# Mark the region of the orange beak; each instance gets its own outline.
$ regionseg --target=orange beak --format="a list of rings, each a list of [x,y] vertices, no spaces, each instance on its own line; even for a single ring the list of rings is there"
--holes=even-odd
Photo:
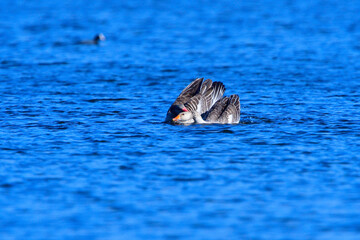
[[[172,119],[174,121],[178,121],[180,118],[180,113],[179,115]]]

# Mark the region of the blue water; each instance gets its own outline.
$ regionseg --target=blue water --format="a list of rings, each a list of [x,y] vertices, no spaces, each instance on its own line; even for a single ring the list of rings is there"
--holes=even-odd
[[[360,72],[360,1],[127,1],[70,1],[54,0],[23,1],[1,0],[0,8],[0,239],[255,239],[360,239],[360,126],[359,122]],[[241,121],[239,125],[173,126],[162,123],[170,105],[185,86],[197,76],[224,82],[227,95],[239,94],[241,101]],[[79,40],[90,39],[101,31],[108,39],[98,46],[74,44]]]

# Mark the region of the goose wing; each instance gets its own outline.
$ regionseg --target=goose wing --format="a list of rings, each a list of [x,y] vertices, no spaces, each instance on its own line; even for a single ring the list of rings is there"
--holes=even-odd
[[[227,106],[229,101],[229,98],[227,97],[223,97],[216,102],[208,112],[206,116],[205,115],[205,120],[212,123],[216,123]]]
[[[240,105],[239,96],[237,95],[230,95],[232,96],[228,97],[227,105],[219,117],[218,120],[219,123],[230,123],[228,124],[235,123],[239,123],[240,119]]]
[[[225,91],[225,86],[220,82],[212,82],[212,80],[208,79],[207,78],[202,84],[198,94],[197,94],[188,101],[185,105],[189,111],[196,112],[200,114],[206,114],[218,99],[220,99],[223,95]]]
[[[212,86],[213,90],[212,95],[212,100],[211,107],[220,99],[222,98],[224,94],[226,89],[223,83],[221,82],[214,82]]]
[[[181,112],[185,110],[182,109],[185,107],[185,103],[187,102],[199,92],[203,79],[204,78],[197,78],[186,87],[180,94],[174,102],[170,107],[167,112],[166,119],[165,117],[165,122],[169,122]]]
[[[187,102],[194,96],[198,93],[202,84],[202,82],[204,78],[197,78],[192,82],[182,91],[173,104],[174,105],[180,104],[184,104]]]

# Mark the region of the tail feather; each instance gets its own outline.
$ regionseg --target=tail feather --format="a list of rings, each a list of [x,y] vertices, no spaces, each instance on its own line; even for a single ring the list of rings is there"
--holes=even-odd
[[[231,95],[230,98],[230,103],[236,106],[239,106],[240,104],[239,100],[239,96],[237,95]]]
[[[237,95],[231,95],[229,98],[228,104],[226,108],[219,118],[219,121],[223,123],[238,123],[240,120],[240,105],[239,96]]]

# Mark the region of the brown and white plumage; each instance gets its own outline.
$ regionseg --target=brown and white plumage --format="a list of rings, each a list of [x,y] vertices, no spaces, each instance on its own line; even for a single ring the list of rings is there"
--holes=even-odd
[[[199,92],[186,103],[185,106],[189,111],[193,112],[195,111],[202,115],[202,114],[206,114],[214,104],[214,103],[222,97],[225,91],[225,86],[220,82],[212,82],[212,80],[208,79],[203,82],[199,91]]]
[[[180,124],[190,124],[194,123],[207,124],[215,123],[224,124],[232,124],[239,123],[240,119],[240,103],[238,95],[232,95],[228,97],[223,97],[225,90],[225,86],[220,82],[212,82],[212,80],[208,79],[202,82],[203,78],[194,80],[187,88],[186,87],[170,108],[167,115],[167,120],[170,119],[173,123]],[[174,109],[179,110],[176,116],[175,113]],[[192,93],[189,89],[193,89]]]
[[[205,119],[207,122],[214,123],[227,123],[229,124],[234,123],[238,123],[240,120],[240,105],[239,96],[237,95],[232,95],[229,97],[225,97],[221,99],[216,103],[214,105],[210,110],[208,114]]]
[[[205,114],[212,106],[216,101],[222,97],[225,91],[224,85],[220,82],[212,82],[212,80],[208,79],[203,82],[203,78],[197,78],[184,89],[180,94],[175,101],[170,107],[167,113],[166,117],[165,122],[171,122],[173,118],[177,116],[179,113],[188,111],[193,112],[197,112],[201,114]]]
[[[200,89],[203,78],[197,78],[186,87],[180,94],[175,101],[170,107],[167,112],[165,122],[171,122],[173,118],[177,116],[180,112],[188,111],[185,107],[185,103],[187,103],[191,98],[197,94]]]
[[[209,110],[207,114],[204,118],[197,112],[182,112],[172,120],[175,124],[179,124],[186,125],[194,123],[205,124],[215,124],[213,123],[222,124],[235,124],[239,123],[240,119],[240,104],[238,95],[232,95],[229,97],[225,97],[217,101],[213,107]]]

